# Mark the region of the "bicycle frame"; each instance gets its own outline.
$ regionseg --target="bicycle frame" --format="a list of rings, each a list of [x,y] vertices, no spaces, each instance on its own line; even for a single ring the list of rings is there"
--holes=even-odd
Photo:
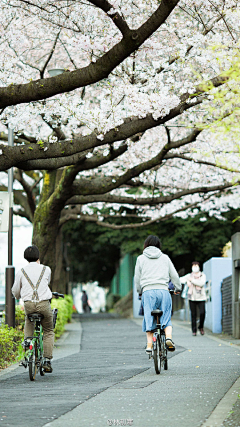
[[[27,337],[26,340],[30,341],[29,343],[29,347],[26,351],[25,355],[25,359],[28,366],[36,356],[36,362],[35,360],[37,370],[36,374],[37,372],[38,374],[40,368],[41,368],[41,364],[43,357],[43,332],[41,322],[38,320],[33,320],[34,326],[34,333],[33,337]],[[37,355],[35,354],[36,348],[37,350]],[[42,374],[41,370],[40,369],[41,376]]]
[[[153,337],[153,350],[156,350],[157,344],[157,342],[158,336],[160,340],[161,332],[161,328],[160,319],[158,315],[156,316],[157,318],[157,323],[156,325],[157,331],[154,332]]]
[[[38,343],[37,344],[38,353],[42,354],[43,352],[43,335],[42,326],[40,322],[38,321],[34,321],[34,333],[33,337],[28,337],[25,339],[30,340],[30,344],[29,348],[26,353],[29,357],[33,355],[34,347],[34,342]]]

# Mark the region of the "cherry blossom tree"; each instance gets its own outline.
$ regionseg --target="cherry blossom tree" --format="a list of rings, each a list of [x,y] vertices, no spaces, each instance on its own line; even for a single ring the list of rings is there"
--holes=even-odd
[[[238,186],[239,156],[229,142],[225,150],[206,126],[207,104],[211,103],[212,92],[229,81],[229,76],[217,59],[213,47],[220,43],[232,54],[239,36],[239,13],[237,0],[161,0],[132,1],[120,0],[68,1],[0,0],[1,15],[0,120],[1,133],[0,158],[0,170],[5,171],[11,167],[15,167],[15,212],[34,222],[33,241],[40,247],[42,263],[51,264],[53,271],[53,287],[58,283],[60,271],[57,261],[60,257],[61,226],[70,219],[95,221],[100,225],[112,227],[129,227],[133,224],[115,225],[111,218],[127,213],[123,206],[131,208],[142,220],[133,226],[141,226],[198,208],[214,211],[219,205],[227,207]],[[15,127],[15,146],[7,147],[7,125]],[[61,74],[50,78],[51,69],[58,69]],[[110,219],[101,213],[103,207],[108,207]]]

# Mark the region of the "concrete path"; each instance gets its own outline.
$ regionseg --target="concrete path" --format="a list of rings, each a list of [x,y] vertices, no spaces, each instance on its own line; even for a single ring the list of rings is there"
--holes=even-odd
[[[67,426],[76,427],[119,425],[130,425],[138,427],[149,427],[157,424],[163,427],[220,427],[237,399],[240,386],[240,347],[211,336],[202,336],[192,337],[189,326],[175,321],[174,332],[174,340],[177,344],[177,351],[169,355],[169,371],[164,371],[159,375],[155,374],[153,363],[144,352],[145,336],[141,331],[140,322],[104,314],[100,315],[80,315],[81,325],[77,322],[69,325],[66,333],[62,339],[57,342],[57,347],[54,352],[53,373],[42,377],[38,376],[35,382],[29,382],[28,372],[21,368],[10,367],[0,375],[0,426],[63,427]]]

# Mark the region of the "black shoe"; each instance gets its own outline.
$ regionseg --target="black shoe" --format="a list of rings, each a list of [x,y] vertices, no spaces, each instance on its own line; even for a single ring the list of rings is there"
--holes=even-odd
[[[51,361],[49,359],[45,359],[43,364],[42,367],[44,371],[44,372],[48,373],[52,373],[53,369],[52,368]]]
[[[24,360],[20,362],[19,365],[20,366],[24,366],[22,367],[27,368],[27,364],[26,360]]]

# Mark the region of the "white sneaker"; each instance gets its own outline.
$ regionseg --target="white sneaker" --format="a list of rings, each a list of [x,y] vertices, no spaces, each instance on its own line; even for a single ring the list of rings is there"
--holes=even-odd
[[[149,353],[147,354],[152,353],[152,344],[147,344],[146,351],[146,353]]]
[[[167,338],[166,337],[166,342],[167,350],[172,352],[175,351],[175,345],[173,341],[171,340],[173,339]]]

